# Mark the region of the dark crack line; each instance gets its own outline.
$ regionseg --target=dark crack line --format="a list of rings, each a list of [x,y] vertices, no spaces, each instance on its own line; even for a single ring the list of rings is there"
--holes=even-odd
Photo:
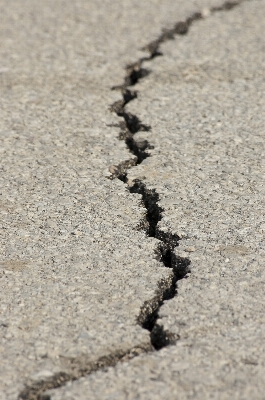
[[[162,218],[163,209],[158,204],[159,200],[159,196],[155,189],[148,189],[144,183],[140,180],[135,180],[133,186],[128,186],[128,190],[132,193],[137,193],[142,195],[142,199],[146,210],[147,227],[143,226],[146,231],[147,236],[157,238],[160,242],[157,248],[157,256],[166,268],[171,268],[173,273],[170,286],[163,287],[163,282],[158,283],[157,295],[142,306],[137,321],[142,327],[150,332],[150,340],[154,349],[159,350],[164,347],[174,343],[179,339],[170,332],[164,330],[163,326],[158,325],[159,311],[164,302],[173,298],[177,295],[177,282],[186,277],[190,271],[189,267],[190,263],[189,259],[176,256],[175,249],[178,245],[180,238],[176,235],[170,232],[165,232],[159,229],[158,223]],[[118,139],[124,140],[129,150],[136,157],[130,163],[127,159],[116,166],[111,166],[109,170],[112,174],[111,178],[118,178],[126,184],[128,183],[127,174],[128,169],[138,164],[151,155],[147,150],[154,147],[145,139],[144,146],[133,138],[136,132],[143,131],[148,131],[152,128],[143,124],[137,116],[126,111],[126,105],[137,97],[137,92],[127,88],[136,85],[139,81],[149,75],[150,71],[142,67],[144,62],[153,60],[155,57],[163,55],[160,49],[160,45],[169,40],[173,40],[176,35],[186,35],[191,25],[195,22],[204,18],[202,12],[195,12],[184,21],[180,21],[175,24],[173,28],[164,30],[156,40],[151,42],[141,50],[149,51],[149,56],[141,58],[126,67],[126,73],[123,84],[113,87],[112,90],[120,90],[122,95],[122,99],[115,102],[109,109],[123,119],[119,126],[121,128]],[[213,7],[209,10],[211,14],[218,12],[231,10],[243,1],[228,1],[218,7]]]
[[[87,375],[104,368],[116,365],[118,361],[126,361],[140,354],[149,352],[151,349],[151,345],[140,345],[134,348],[130,348],[126,350],[118,351],[105,355],[94,361],[89,360],[89,356],[84,355],[77,358],[67,359],[67,369],[71,372],[60,372],[56,373],[50,378],[37,381],[25,387],[21,392],[18,398],[20,400],[50,400],[50,396],[44,393],[47,390],[61,387],[67,383],[67,382],[76,380],[81,377]]]
[[[170,284],[160,281],[158,284],[157,292],[154,298],[145,302],[141,308],[137,321],[142,327],[150,332],[150,340],[153,347],[157,350],[169,345],[174,344],[179,337],[174,336],[170,331],[165,331],[163,327],[157,323],[159,315],[159,310],[165,301],[169,300],[175,297],[177,292],[177,282],[185,277],[190,271],[189,267],[190,263],[189,259],[177,256],[174,251],[177,246],[180,239],[178,236],[169,232],[165,232],[159,229],[158,224],[162,219],[162,214],[164,210],[158,205],[159,200],[159,196],[155,189],[148,189],[142,181],[136,180],[133,185],[128,189],[132,193],[137,193],[141,195],[146,211],[147,226],[146,231],[147,236],[160,240],[156,250],[156,255],[159,261],[167,268],[172,269],[171,281]]]
[[[150,343],[123,351],[117,351],[99,358],[95,361],[91,361],[88,356],[82,356],[75,359],[68,360],[67,371],[54,374],[51,378],[30,383],[19,393],[18,400],[51,400],[50,396],[44,393],[47,390],[61,387],[69,381],[73,381],[110,366],[114,366],[119,362],[127,361],[141,354],[160,349],[176,342],[180,338],[165,330],[163,326],[158,323],[159,311],[164,302],[174,298],[177,294],[177,282],[186,277],[190,270],[190,260],[176,255],[174,250],[178,245],[180,238],[173,233],[161,231],[158,225],[162,218],[163,209],[158,205],[159,195],[155,189],[148,189],[141,180],[135,180],[132,186],[127,185],[128,190],[132,193],[141,194],[143,203],[146,209],[146,221],[143,225],[147,235],[159,240],[156,252],[157,259],[167,268],[171,268],[172,272],[170,281],[164,280],[158,281],[157,290],[154,297],[142,305],[137,321],[140,326],[150,332]],[[193,23],[204,18],[202,13],[196,12],[191,15],[184,21],[179,21],[170,29],[164,29],[157,39],[146,45],[142,50],[149,52],[149,56],[143,57],[125,68],[126,72],[124,81],[121,85],[113,87],[112,90],[120,90],[123,98],[111,105],[109,109],[123,119],[117,126],[120,130],[118,140],[124,140],[129,150],[135,157],[124,161],[118,165],[110,167],[111,179],[117,178],[127,184],[127,170],[139,164],[152,155],[147,151],[154,148],[147,140],[135,141],[134,134],[140,131],[150,131],[151,127],[142,123],[138,117],[126,111],[126,105],[137,97],[137,92],[128,88],[134,86],[151,72],[143,67],[143,63],[163,55],[160,49],[160,45],[169,40],[173,40],[176,35],[186,35]],[[230,10],[247,0],[239,0],[237,1],[227,1],[222,5],[210,8],[210,14]]]
[[[139,164],[146,158],[152,156],[147,150],[155,148],[146,140],[138,142],[134,138],[135,133],[142,131],[150,131],[151,127],[142,123],[138,117],[126,111],[126,105],[137,97],[137,92],[128,88],[134,86],[142,79],[149,75],[150,71],[142,67],[144,63],[164,54],[160,50],[160,45],[169,40],[173,40],[176,35],[186,35],[194,22],[204,19],[203,13],[199,12],[195,12],[188,17],[185,21],[179,21],[170,29],[164,29],[157,39],[144,46],[141,50],[149,52],[149,55],[141,58],[125,67],[126,72],[124,81],[121,85],[113,86],[111,90],[120,90],[122,95],[122,99],[117,101],[110,106],[110,110],[123,119],[118,125],[121,129],[118,138],[120,140],[124,140],[129,150],[136,158],[124,161],[122,161],[119,165],[110,167],[112,178],[116,177],[127,184],[127,170],[132,167]],[[218,12],[231,10],[246,0],[238,0],[236,1],[227,1],[221,5],[209,9],[210,14],[214,14]]]

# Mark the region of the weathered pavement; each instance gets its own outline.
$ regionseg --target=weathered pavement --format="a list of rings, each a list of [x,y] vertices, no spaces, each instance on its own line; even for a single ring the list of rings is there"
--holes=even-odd
[[[104,2],[100,9],[96,2],[57,3],[44,1],[41,8],[35,1],[1,3],[1,14],[6,17],[2,26],[1,75],[2,226],[1,297],[0,397],[4,399],[30,398],[73,399],[137,399],[215,398],[264,399],[264,244],[264,34],[265,2],[253,0],[226,11],[209,14],[209,8],[221,4],[217,1],[181,2],[147,2],[143,5],[131,2]],[[138,90],[138,97],[125,106],[125,110],[136,116],[152,130],[135,133],[136,144],[146,139],[154,148],[145,150],[152,155],[122,176],[123,181],[111,178],[109,167],[136,160],[123,141],[117,140],[120,118],[107,108],[121,97],[121,92],[109,90],[122,82],[125,65],[147,54],[138,49],[157,37],[163,27],[169,27],[201,10],[208,17],[191,25],[188,34],[159,46],[164,55],[142,64],[153,71],[132,88]],[[155,316],[155,328],[163,327],[161,336],[169,346],[157,352],[153,352],[149,331],[139,325],[139,315],[145,311],[145,317],[166,298],[167,291],[174,289],[172,270],[165,260],[159,260],[160,241],[144,232],[154,221],[148,196],[159,203],[152,212],[160,211],[153,236],[181,238],[177,249],[170,247],[170,260],[191,260],[191,273],[177,283],[177,295],[164,303]],[[123,362],[109,369],[88,374],[102,366],[115,365],[119,359]],[[67,385],[42,394],[47,389],[63,385]],[[144,205],[140,195],[127,191],[144,193]],[[135,180],[140,180],[144,185],[134,185]]]

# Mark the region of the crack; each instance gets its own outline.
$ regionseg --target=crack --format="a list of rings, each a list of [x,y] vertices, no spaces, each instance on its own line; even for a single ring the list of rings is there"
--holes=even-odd
[[[182,21],[178,21],[171,29],[164,29],[157,39],[149,43],[140,49],[140,50],[149,52],[149,56],[145,56],[139,59],[135,62],[127,65],[125,68],[126,73],[125,76],[124,81],[121,85],[115,86],[111,89],[125,89],[138,83],[140,79],[145,77],[150,74],[150,70],[142,67],[143,63],[151,60],[158,56],[162,56],[163,54],[160,49],[160,45],[165,42],[169,40],[173,40],[176,35],[185,35],[188,33],[189,29],[194,22],[202,19],[205,17],[204,12],[196,12],[188,16],[186,20]],[[236,0],[234,1],[227,1],[219,6],[212,7],[208,10],[210,14],[212,14],[223,11],[228,11],[234,8],[246,0]]]
[[[125,67],[125,76],[124,81],[121,85],[113,86],[111,90],[120,90],[122,95],[122,99],[115,102],[108,108],[124,120],[117,125],[121,128],[118,138],[120,140],[124,140],[130,152],[136,157],[135,162],[130,164],[128,160],[125,162],[128,167],[122,161],[119,165],[110,167],[111,179],[117,178],[127,183],[127,169],[139,164],[145,159],[151,155],[147,150],[155,148],[146,140],[139,142],[135,141],[134,134],[140,131],[150,131],[151,127],[142,123],[137,116],[126,111],[126,105],[137,97],[137,92],[128,88],[134,86],[142,79],[149,75],[150,71],[142,67],[143,63],[153,60],[155,57],[164,55],[159,48],[161,44],[169,40],[173,40],[176,35],[186,35],[194,22],[205,18],[204,12],[196,12],[187,17],[186,21],[179,21],[170,29],[164,29],[157,39],[149,43],[140,50],[147,51],[150,55],[139,58],[136,62],[129,64]],[[211,7],[208,11],[210,15],[218,12],[231,10],[246,0],[238,0],[234,1],[227,1],[219,6]]]
[[[118,116],[124,119],[117,125],[113,125],[116,127],[120,127],[120,131],[118,137],[119,140],[124,140],[130,152],[136,157],[134,161],[130,166],[129,160],[122,162],[117,166],[110,167],[110,170],[113,175],[112,178],[117,177],[125,182],[126,178],[126,170],[130,167],[141,163],[145,159],[150,156],[147,150],[153,148],[147,140],[136,141],[134,138],[135,133],[142,131],[148,131],[151,129],[150,126],[143,124],[137,116],[133,114],[126,111],[125,108],[126,104],[133,100],[137,97],[137,93],[126,88],[120,87],[114,87],[113,90],[121,90],[122,100],[119,100],[110,106],[110,111],[115,112]],[[125,166],[128,165],[128,168]]]
[[[60,372],[56,373],[50,378],[37,381],[25,387],[19,395],[18,400],[50,400],[50,395],[43,393],[48,390],[58,388],[70,381],[74,381],[83,376],[87,375],[104,368],[116,365],[118,361],[127,361],[132,358],[141,354],[151,351],[151,346],[147,344],[143,344],[142,346],[138,346],[134,348],[130,348],[126,350],[117,351],[101,357],[94,361],[89,360],[87,356],[83,355],[77,358],[71,358],[67,359],[62,357],[62,361],[65,365],[68,372]]]
[[[159,282],[155,297],[150,300],[145,302],[141,308],[137,321],[142,327],[150,332],[150,341],[154,349],[158,350],[171,344],[174,344],[179,337],[166,330],[158,323],[159,311],[163,304],[177,295],[177,282],[185,278],[190,271],[190,260],[176,255],[174,250],[178,245],[180,238],[176,235],[170,232],[165,232],[160,229],[158,225],[162,218],[163,209],[158,204],[159,200],[159,196],[155,189],[148,189],[144,183],[140,180],[134,180],[132,186],[129,185],[127,174],[128,169],[138,164],[151,155],[147,150],[154,147],[146,140],[142,145],[134,139],[133,135],[140,131],[148,131],[152,128],[143,124],[136,115],[131,114],[126,111],[126,105],[137,97],[137,91],[131,91],[128,87],[136,85],[142,79],[150,74],[150,70],[143,68],[143,63],[163,55],[160,49],[160,45],[169,40],[173,40],[176,35],[183,35],[187,34],[191,25],[195,22],[204,18],[204,12],[195,12],[188,17],[185,21],[179,21],[170,29],[164,29],[157,39],[144,46],[141,50],[149,52],[149,56],[142,57],[135,62],[126,66],[124,82],[118,86],[114,86],[111,90],[121,90],[123,99],[114,103],[109,109],[124,120],[118,125],[121,129],[118,138],[125,141],[128,149],[135,157],[130,165],[128,161],[122,162],[117,166],[112,166],[108,169],[112,174],[110,179],[118,178],[126,184],[128,189],[132,193],[137,193],[141,195],[143,203],[146,209],[146,215],[147,225],[142,223],[142,228],[146,230],[147,236],[156,238],[160,242],[156,250],[158,260],[163,263],[164,267],[172,269],[171,281],[169,285],[163,281]],[[239,5],[243,0],[236,1],[227,1],[219,6],[211,8],[207,11],[211,14],[222,11],[228,11]]]
[[[158,224],[162,219],[162,214],[164,210],[158,205],[159,200],[159,196],[155,189],[148,189],[144,183],[139,180],[135,180],[133,186],[129,187],[130,193],[137,193],[141,195],[143,203],[146,209],[146,219],[148,223],[146,229],[147,236],[160,240],[156,250],[156,258],[167,268],[173,269],[170,279],[170,283],[163,281],[159,282],[155,297],[150,300],[145,302],[141,308],[137,321],[142,327],[150,332],[150,340],[154,349],[158,350],[168,345],[176,342],[179,337],[174,336],[171,332],[165,331],[163,327],[157,323],[159,315],[159,310],[165,301],[169,300],[175,297],[177,293],[177,282],[187,276],[190,271],[189,267],[190,263],[189,259],[177,256],[174,251],[177,246],[180,239],[178,236],[170,232],[165,232],[159,228]]]
[[[122,84],[111,88],[121,92],[122,99],[117,101],[110,106],[110,111],[114,112],[123,120],[118,124],[113,126],[121,128],[117,138],[125,141],[129,152],[135,156],[116,165],[110,166],[109,170],[111,174],[110,179],[117,178],[124,182],[131,193],[139,193],[142,197],[142,201],[146,209],[146,221],[140,223],[140,228],[145,230],[147,236],[156,238],[158,242],[156,250],[156,258],[167,268],[171,269],[170,279],[163,279],[158,282],[156,292],[153,298],[143,303],[136,321],[143,329],[147,329],[150,333],[150,342],[130,349],[117,351],[99,358],[95,361],[91,361],[86,355],[73,359],[67,359],[67,372],[61,372],[54,374],[51,378],[30,383],[22,390],[18,397],[19,400],[51,400],[50,395],[44,393],[48,390],[61,387],[69,381],[73,381],[107,367],[114,366],[119,362],[127,361],[143,353],[161,349],[176,342],[180,338],[159,324],[159,310],[164,303],[177,295],[177,282],[188,277],[190,270],[190,260],[179,256],[175,254],[175,248],[179,245],[180,238],[172,232],[166,232],[160,229],[159,223],[162,219],[163,210],[159,205],[159,195],[155,189],[148,189],[141,180],[135,180],[129,184],[127,176],[127,170],[141,163],[152,154],[147,151],[155,148],[146,140],[135,140],[134,135],[140,131],[150,131],[151,127],[142,123],[137,116],[126,111],[126,105],[137,98],[137,92],[129,89],[152,72],[143,67],[143,63],[163,55],[160,49],[160,45],[169,40],[173,40],[176,35],[186,35],[194,22],[204,18],[204,12],[195,12],[183,21],[179,21],[170,29],[164,29],[157,39],[149,43],[141,49],[150,54],[126,66],[124,80]],[[228,11],[247,0],[239,0],[235,1],[227,1],[221,5],[208,10],[209,14],[224,11]]]

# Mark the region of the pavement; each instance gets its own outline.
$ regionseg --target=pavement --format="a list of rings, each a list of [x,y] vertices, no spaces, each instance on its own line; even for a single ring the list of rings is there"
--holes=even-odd
[[[2,1],[0,85],[1,89],[1,171],[0,348],[0,398],[4,400],[167,399],[264,399],[265,372],[264,261],[264,110],[265,69],[264,36],[265,3],[261,0],[247,0],[236,4],[217,1],[102,1],[41,1]]]

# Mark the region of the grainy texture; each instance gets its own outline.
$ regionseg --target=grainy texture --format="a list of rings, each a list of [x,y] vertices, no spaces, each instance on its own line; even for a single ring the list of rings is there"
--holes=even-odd
[[[155,258],[156,239],[147,239],[140,227],[146,215],[139,196],[130,194],[121,182],[109,180],[109,167],[123,160],[134,161],[123,142],[117,140],[117,129],[109,125],[118,123],[118,119],[107,109],[119,96],[119,92],[110,90],[111,86],[118,84],[125,65],[137,55],[144,55],[138,49],[152,39],[162,27],[182,17],[196,6],[194,1],[180,8],[170,1],[148,1],[141,4],[135,1],[102,1],[99,7],[98,1],[2,1],[0,5],[1,24],[0,28],[1,44],[0,86],[1,90],[1,251],[0,330],[1,334],[0,361],[0,398],[14,400],[26,385],[41,384],[54,385],[64,377],[71,379],[89,371],[99,359],[109,358],[107,363],[114,362],[128,352],[134,354],[151,349],[149,334],[136,323],[142,304],[156,294],[157,283],[163,279],[166,286],[172,275]]]
[[[151,354],[143,355],[128,362],[97,372],[49,393],[52,400],[95,399],[241,399],[264,399],[265,372],[264,263],[264,176],[265,171],[264,126],[265,119],[264,72],[265,63],[264,32],[265,1],[254,0],[244,3],[233,10],[213,15],[191,27],[188,35],[163,44],[161,48],[164,55],[145,65],[152,67],[152,73],[135,87],[139,92],[138,97],[126,107],[128,111],[138,116],[142,122],[152,127],[151,131],[137,133],[134,138],[148,140],[154,147],[150,156],[138,166],[128,170],[128,183],[140,178],[149,189],[155,188],[160,198],[159,204],[164,210],[162,219],[158,224],[161,230],[175,233],[182,238],[175,254],[191,259],[192,269],[188,277],[178,282],[177,295],[160,307],[158,323],[165,329],[180,336],[177,344]]]
[[[129,357],[152,349],[148,331],[143,330],[136,322],[143,304],[156,295],[158,281],[165,288],[171,284],[172,272],[166,269],[157,261],[155,251],[157,240],[148,238],[140,228],[145,224],[145,211],[139,195],[129,193],[122,182],[110,180],[109,167],[123,161],[134,165],[135,157],[127,151],[125,144],[117,139],[117,117],[109,111],[109,106],[121,97],[119,91],[110,91],[111,87],[119,84],[126,64],[145,54],[138,49],[156,38],[162,28],[168,26],[209,4],[219,4],[217,0],[181,2],[164,1],[102,1],[74,1],[0,0],[1,62],[0,66],[1,112],[1,194],[0,323],[0,397],[7,400],[16,399],[20,392],[24,398],[34,398],[45,388],[53,387],[105,365],[110,365],[125,356]]]

